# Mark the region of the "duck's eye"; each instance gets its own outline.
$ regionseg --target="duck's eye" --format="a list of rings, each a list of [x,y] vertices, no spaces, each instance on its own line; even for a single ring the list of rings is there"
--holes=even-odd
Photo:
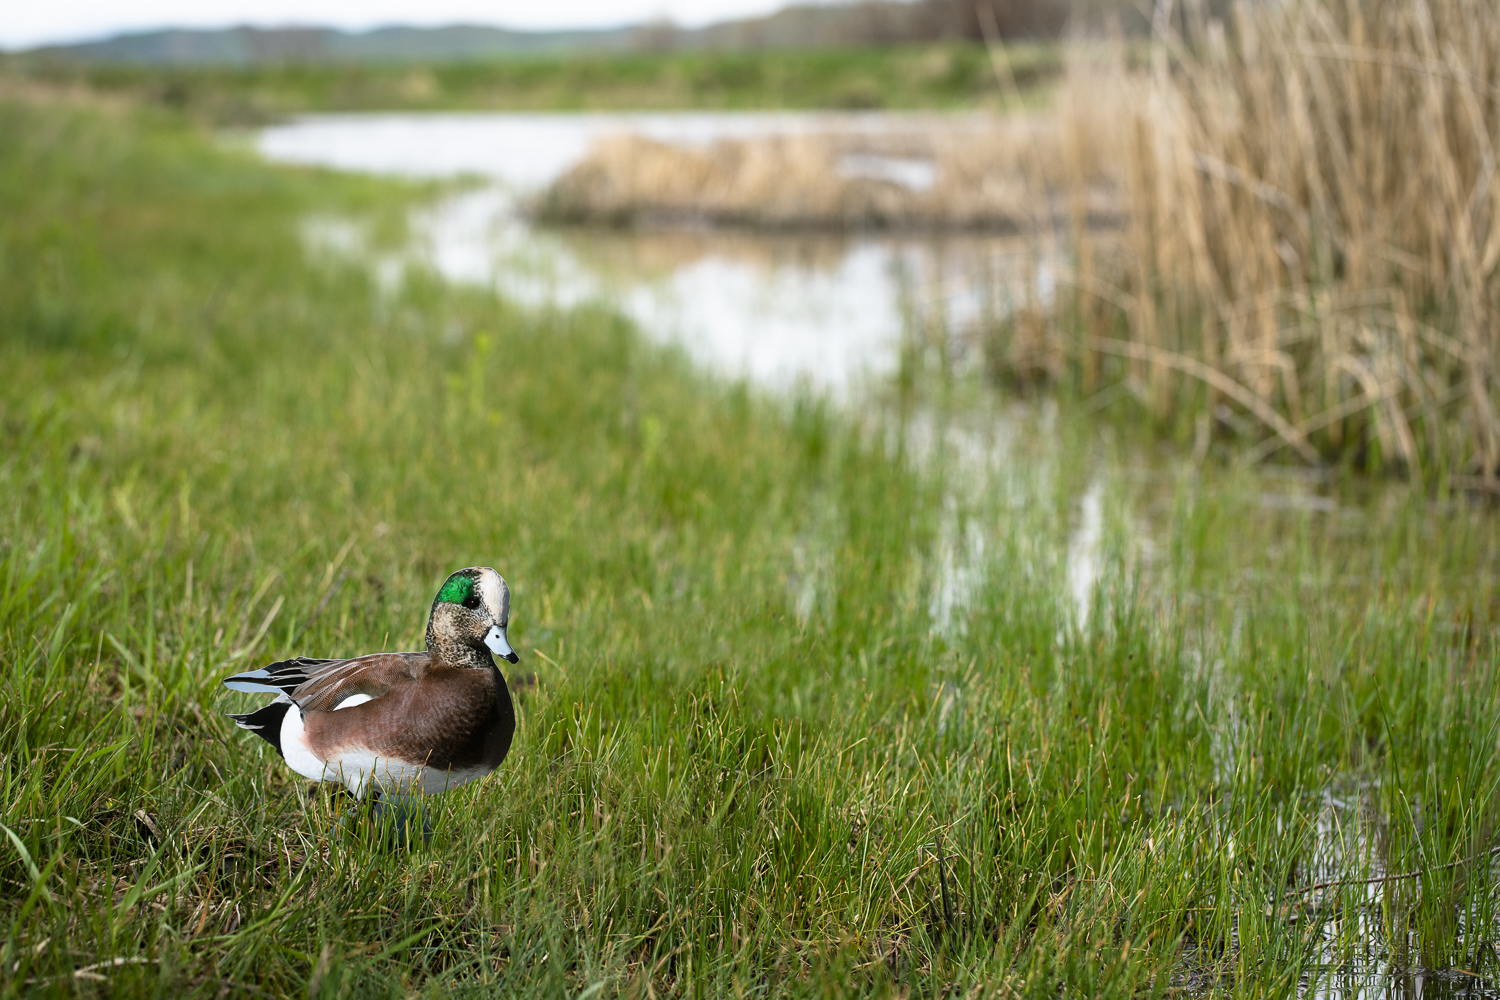
[[[480,599],[477,595],[471,594],[461,602],[463,607],[473,610],[477,610],[481,603]]]

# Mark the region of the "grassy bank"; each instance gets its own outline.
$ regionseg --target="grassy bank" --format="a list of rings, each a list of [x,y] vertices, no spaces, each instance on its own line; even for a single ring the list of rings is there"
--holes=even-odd
[[[221,123],[256,122],[296,112],[380,110],[578,110],[828,108],[960,108],[1000,105],[1002,96],[983,46],[956,43],[817,50],[611,54],[531,57],[413,66],[409,64],[292,64],[246,68],[165,68],[49,62],[30,57],[10,57],[10,72],[55,86],[71,84],[191,111]],[[1062,70],[1060,46],[1040,43],[1017,46],[1014,61],[1018,84],[1031,90],[1053,82]]]
[[[1131,481],[1110,448],[1066,421],[1019,417],[1008,458],[981,475],[942,402],[899,394],[862,416],[711,381],[604,309],[534,313],[415,274],[383,291],[362,268],[307,260],[297,234],[309,210],[368,213],[394,241],[415,189],[255,165],[151,110],[11,102],[0,105],[0,369],[0,797],[0,991],[11,994],[659,996],[1166,994],[1184,988],[1280,995],[1347,962],[1494,970],[1492,867],[1497,759],[1495,520],[1399,494],[1349,509],[1264,502],[1264,482]],[[502,773],[441,798],[432,846],[394,854],[330,834],[335,801],[292,779],[272,751],[222,718],[243,700],[218,688],[223,673],[289,653],[342,655],[418,644],[431,593],[449,568],[496,564],[514,584],[521,728]],[[1083,619],[1070,600],[1067,568],[1096,476],[1102,573]],[[1420,872],[1376,885],[1324,881]]]

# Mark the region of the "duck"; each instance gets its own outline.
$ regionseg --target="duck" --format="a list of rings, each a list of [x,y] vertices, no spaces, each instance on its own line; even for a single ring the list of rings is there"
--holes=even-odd
[[[226,678],[222,684],[232,691],[276,695],[273,701],[252,712],[228,715],[237,725],[270,743],[292,771],[315,782],[337,782],[357,799],[394,793],[402,801],[410,795],[428,796],[465,785],[496,770],[508,754],[517,722],[510,692],[495,657],[514,665],[520,659],[509,643],[510,591],[505,579],[492,567],[468,567],[449,574],[432,603],[426,625],[426,651],[374,653],[345,659],[290,658]]]

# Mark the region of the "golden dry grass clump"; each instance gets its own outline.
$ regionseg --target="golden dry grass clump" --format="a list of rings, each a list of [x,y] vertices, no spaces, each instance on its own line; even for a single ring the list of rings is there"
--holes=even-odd
[[[721,140],[704,148],[691,148],[628,135],[606,138],[546,192],[538,205],[541,216],[555,221],[662,222],[693,221],[778,228],[916,228],[1028,230],[1062,212],[1063,200],[1039,195],[1026,181],[1021,162],[1041,156],[1049,173],[1061,166],[1060,131],[1052,118],[1018,117],[1007,119],[932,119],[913,123],[908,130],[874,134],[840,131],[835,125],[825,132]],[[1112,210],[1099,191],[1086,208],[1097,215]],[[882,167],[916,173],[917,183],[882,174]]]
[[[1346,456],[1427,473],[1452,473],[1493,488],[1500,459],[1496,366],[1500,343],[1500,181],[1496,174],[1500,118],[1500,18],[1489,0],[1295,0],[1284,4],[1239,6],[1227,25],[1187,12],[1179,29],[1159,20],[1149,69],[1128,71],[1121,46],[1110,59],[1075,60],[1059,106],[1066,146],[1088,144],[1090,167],[1106,170],[1129,212],[1117,268],[1106,268],[1085,234],[1077,259],[1075,314],[1053,317],[1057,342],[1081,346],[1084,374],[1097,371],[1100,353],[1129,357],[1140,394],[1163,416],[1192,398],[1234,403],[1268,430],[1253,457],[1289,446],[1311,461]]]

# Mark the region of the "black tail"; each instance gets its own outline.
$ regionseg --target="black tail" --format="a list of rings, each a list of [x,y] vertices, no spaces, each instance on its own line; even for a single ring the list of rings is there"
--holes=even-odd
[[[229,714],[231,718],[242,728],[253,732],[271,744],[284,759],[280,738],[282,725],[285,714],[293,705],[287,701],[275,701],[254,712],[245,714]]]

